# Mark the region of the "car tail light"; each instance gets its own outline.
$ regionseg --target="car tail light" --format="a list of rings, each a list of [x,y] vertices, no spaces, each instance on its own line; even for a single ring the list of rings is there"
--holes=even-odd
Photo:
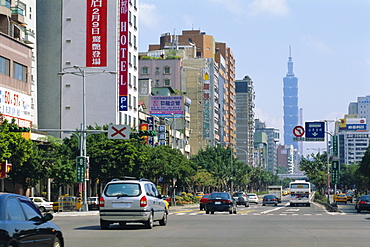
[[[366,204],[366,202],[364,201],[360,201],[359,204]]]
[[[147,205],[147,200],[146,196],[143,196],[140,200],[140,207],[146,207]]]
[[[99,207],[104,207],[105,203],[105,201],[103,197],[100,197],[99,203]]]
[[[276,201],[276,199],[271,199],[272,201]]]

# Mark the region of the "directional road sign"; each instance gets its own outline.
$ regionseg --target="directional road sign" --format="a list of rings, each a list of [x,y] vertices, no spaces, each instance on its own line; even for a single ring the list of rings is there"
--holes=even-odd
[[[108,139],[129,139],[130,137],[130,126],[128,125],[109,125],[108,128]]]
[[[325,123],[323,122],[305,122],[305,141],[325,141]]]

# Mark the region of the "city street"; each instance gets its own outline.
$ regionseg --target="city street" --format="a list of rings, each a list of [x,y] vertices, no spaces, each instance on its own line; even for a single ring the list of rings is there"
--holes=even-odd
[[[213,215],[208,215],[195,206],[171,208],[167,226],[160,226],[157,222],[152,230],[144,229],[141,224],[129,224],[123,229],[117,224],[111,225],[109,230],[101,230],[99,224],[99,217],[96,211],[87,216],[55,216],[53,221],[60,226],[64,234],[66,246],[105,246],[109,247],[118,246],[213,246],[311,246],[368,246],[370,231],[370,211],[359,214],[355,211],[353,203],[338,205],[343,212],[326,212],[321,205],[314,203],[309,207],[289,207],[286,200],[276,207],[251,204],[251,207],[238,206],[238,213],[234,215],[222,212],[217,212]]]

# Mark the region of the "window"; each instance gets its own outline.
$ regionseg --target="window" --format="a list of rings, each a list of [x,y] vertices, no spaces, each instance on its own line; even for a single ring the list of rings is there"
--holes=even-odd
[[[164,67],[164,74],[170,74],[170,68],[171,67],[168,66]]]
[[[155,80],[155,86],[158,87],[159,85],[160,80],[156,79],[158,80]]]
[[[150,68],[146,67],[142,67],[142,74],[148,74],[148,69]]]
[[[137,77],[135,76],[133,76],[133,84],[134,88],[136,88],[137,82]]]
[[[14,65],[13,72],[13,76],[14,78],[22,81],[27,82],[27,67],[18,63],[14,62],[13,67]]]
[[[8,76],[10,76],[10,69],[9,64],[10,66],[10,60],[0,56],[0,73],[4,74]]]
[[[133,44],[136,49],[137,45],[137,40],[136,35],[133,35],[133,41],[134,39]]]
[[[168,78],[164,80],[164,85],[166,86],[170,86],[170,78],[169,80]]]
[[[160,68],[158,67],[155,68],[155,73],[158,74],[159,74],[160,70]]]
[[[25,216],[21,207],[18,200],[15,198],[9,198],[6,203],[7,203],[6,208],[7,216],[6,216],[8,220],[15,221],[26,221]]]

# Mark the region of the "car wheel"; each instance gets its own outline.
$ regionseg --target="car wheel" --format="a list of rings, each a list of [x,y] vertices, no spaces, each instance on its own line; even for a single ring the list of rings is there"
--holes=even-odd
[[[148,229],[152,229],[154,224],[153,218],[153,214],[151,213],[150,212],[148,220],[144,222],[145,227]]]
[[[46,211],[44,207],[42,206],[40,206],[39,209],[40,212],[45,212]]]
[[[62,246],[59,238],[57,236],[54,241],[54,243],[53,247],[61,247]]]
[[[206,214],[209,214],[209,210],[206,210]]]
[[[274,204],[274,206],[277,206],[277,204]]]
[[[201,211],[204,210],[202,206],[200,206],[200,209]]]
[[[262,206],[265,206],[265,204],[262,204]]]
[[[232,214],[233,213],[233,209],[232,208],[229,212],[229,214]]]
[[[360,213],[362,211],[359,209],[357,209],[357,213]]]
[[[214,211],[211,211],[211,214],[214,214]]]
[[[232,212],[235,214],[237,214],[237,210],[236,209]]]
[[[344,203],[347,204],[347,201]]]
[[[109,229],[109,227],[110,223],[107,221],[100,219],[100,223],[101,229]]]
[[[168,216],[166,212],[165,212],[162,219],[159,221],[159,223],[161,226],[165,226],[167,223],[167,218]]]
[[[125,227],[126,226],[126,222],[119,222],[119,224],[121,227]]]

